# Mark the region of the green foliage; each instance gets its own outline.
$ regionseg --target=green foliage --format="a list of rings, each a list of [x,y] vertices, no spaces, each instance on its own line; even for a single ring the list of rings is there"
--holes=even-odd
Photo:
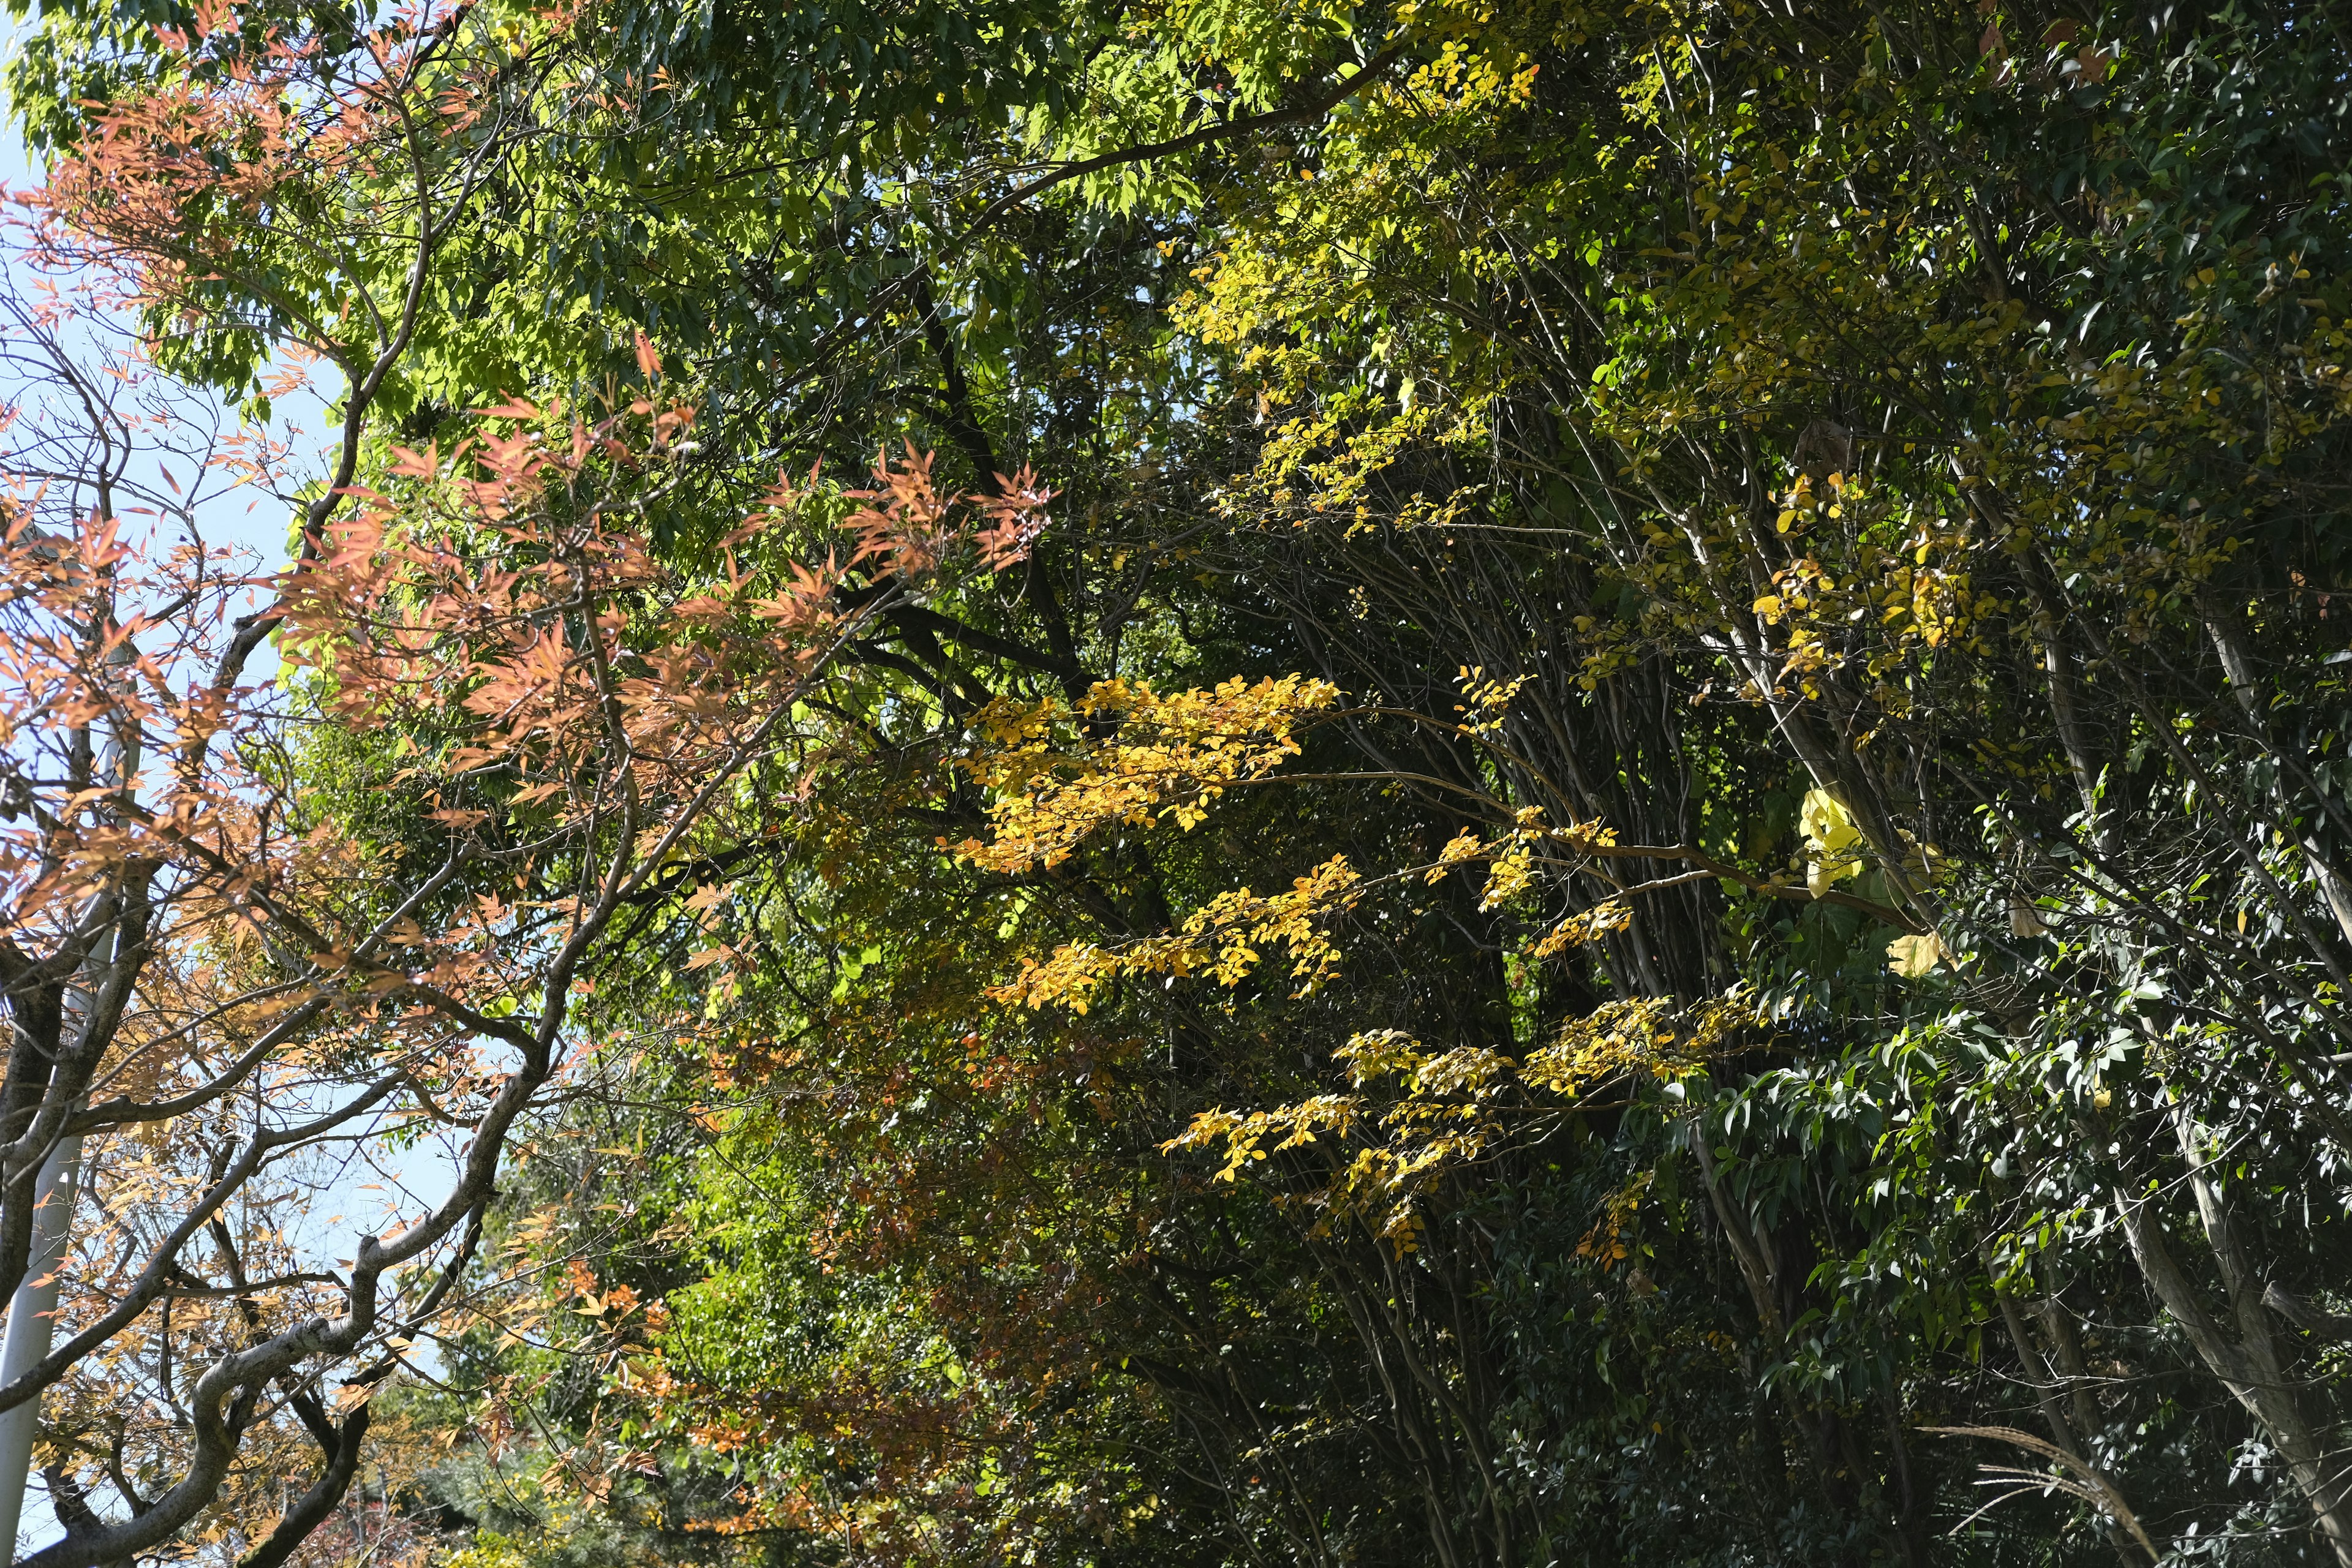
[[[484,1322],[562,1325],[534,1344],[477,1331],[442,1419],[485,1434],[436,1484],[479,1529],[446,1563],[541,1562],[467,1468],[527,1450],[595,1562],[696,1551],[789,1563],[1391,1563],[2352,1561],[2342,1376],[2352,889],[2342,642],[2352,238],[2344,18],[2298,4],[2135,9],[1613,5],[702,5],[629,3],[553,26],[513,105],[532,125],[432,265],[430,307],[383,407],[421,442],[494,390],[569,396],[626,382],[638,328],[703,415],[660,537],[698,571],[772,474],[912,439],[977,490],[1027,462],[1063,494],[1025,565],[887,614],[825,699],[826,747],[745,796],[763,848],[683,864],[629,983],[595,1001],[580,1094],[508,1194],[509,1277]],[[1177,770],[1098,679],[1173,692],[1297,673],[1343,691],[1280,767]],[[136,91],[175,68],[72,5],[48,10],[11,78],[20,114],[68,148],[78,99]],[[1621,1052],[1576,1075],[1520,1071],[1615,1007],[1698,1008],[1731,997],[1750,1019],[1665,1071]],[[1183,964],[1168,945],[1291,888],[1282,916],[1337,956],[1307,982],[1277,956]],[[320,787],[391,833],[366,764],[321,745]],[[1369,1161],[1420,1158],[1397,1211],[1352,1204]],[[1252,1112],[1309,1136],[1192,1152]],[[1041,818],[1076,824],[1050,865],[999,835]],[[1412,1041],[1412,1071],[1362,1071],[1366,1038]],[[684,997],[700,1033],[633,1033]],[[254,363],[191,351],[185,363],[237,385]],[[1225,715],[1228,762],[1272,732]],[[1021,985],[1060,962],[1086,986]]]

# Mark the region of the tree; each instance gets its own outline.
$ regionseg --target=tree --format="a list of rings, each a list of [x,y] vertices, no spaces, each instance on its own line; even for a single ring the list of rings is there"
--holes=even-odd
[[[648,518],[646,565],[715,583],[763,548],[729,536],[775,473],[910,440],[992,504],[1053,476],[1061,524],[1013,572],[910,595],[871,556],[810,590],[856,628],[798,709],[793,813],[760,856],[710,858],[693,919],[631,922],[599,1076],[535,1146],[531,1206],[485,1222],[543,1268],[499,1307],[593,1324],[536,1350],[475,1342],[466,1374],[498,1410],[536,1389],[534,1443],[617,1530],[675,1544],[726,1525],[812,1555],[1328,1562],[2075,1556],[2344,1556],[2338,1185],[2346,915],[2333,635],[2341,462],[2344,38],[2332,13],[1589,7],[719,9],[458,23],[509,128],[430,259],[412,345],[377,389],[411,446],[457,439],[475,389],[688,384],[698,415]],[[18,67],[19,101],[67,154],[180,79],[180,57],[66,7]],[[289,265],[305,300],[386,293],[416,248]],[[320,176],[343,212],[395,200],[394,166],[349,159]],[[200,211],[159,226],[192,257],[249,254]],[[264,331],[201,366],[240,386],[268,355]],[[389,839],[408,830],[356,791],[339,807]],[[423,482],[386,437],[361,464]],[[632,369],[638,324],[679,353]]]
[[[812,569],[778,561],[696,583],[654,562],[638,530],[693,416],[642,398],[597,420],[509,403],[451,455],[405,453],[392,492],[360,491],[352,516],[328,521],[343,487],[313,504],[302,558],[274,578],[242,576],[194,537],[143,539],[117,506],[135,426],[106,371],[56,363],[89,418],[82,467],[16,489],[6,539],[10,710],[5,983],[14,1035],[1,1221],[11,1287],[27,1273],[45,1164],[66,1140],[84,1146],[93,1217],[76,1216],[58,1345],[0,1401],[73,1391],[47,1472],[67,1536],[30,1561],[95,1563],[162,1549],[222,1499],[247,1442],[291,1414],[322,1449],[318,1478],[267,1531],[251,1476],[234,1478],[248,1563],[282,1563],[338,1502],[355,1474],[373,1389],[461,1296],[508,1138],[536,1113],[578,1053],[577,1001],[632,961],[612,931],[677,910],[703,858],[756,858],[763,831],[751,784],[789,773],[808,735],[796,716],[875,613],[832,606],[845,559],[885,571],[884,605],[971,551],[959,511],[913,468],[882,471],[878,505],[846,510],[847,540]],[[354,1140],[411,1143],[432,1122],[464,1131],[447,1196],[359,1243],[341,1272],[300,1269],[286,1214],[321,1150]],[[1016,560],[1042,498],[1014,489],[982,508],[986,560]],[[784,530],[827,533],[786,485],[736,535],[740,546]],[[321,785],[340,765],[387,811],[375,837]],[[300,677],[267,686],[241,680],[247,657],[269,629]],[[347,753],[348,737],[398,732],[400,746]],[[129,1518],[105,1518],[92,1488],[110,1486]]]

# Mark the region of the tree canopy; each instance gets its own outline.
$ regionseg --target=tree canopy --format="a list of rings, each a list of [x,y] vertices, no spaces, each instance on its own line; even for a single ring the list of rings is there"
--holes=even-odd
[[[15,1031],[0,1120],[0,1279],[38,1276],[47,1163],[79,1139],[54,1353],[0,1399],[39,1405],[55,1568],[186,1558],[513,1568],[743,1565],[2333,1563],[2351,1568],[2352,605],[2352,16],[2294,0],[2168,5],[994,0],[462,0],[393,13],[281,0],[43,0],[7,65],[13,113],[47,160],[21,265],[100,289],[142,344],[129,382],[75,370],[40,308],[17,317],[68,386],[195,385],[259,420],[310,377],[339,420],[323,472],[228,450],[213,466],[288,496],[288,564],[257,575],[194,543],[184,501],[129,505],[110,454],[154,430],[82,395],[97,447],[10,438],[0,972]],[[349,1139],[404,1149],[448,1132],[450,1196],[312,1268],[286,1222],[332,1193],[304,1162]]]

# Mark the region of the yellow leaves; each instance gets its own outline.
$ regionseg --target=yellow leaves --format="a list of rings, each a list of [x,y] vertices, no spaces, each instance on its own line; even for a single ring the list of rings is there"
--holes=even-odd
[[[1939,938],[1931,932],[1900,936],[1887,945],[1886,952],[1890,969],[1894,973],[1907,978],[1920,978],[1929,973],[1949,955]]]
[[[1232,1182],[1252,1163],[1267,1159],[1266,1141],[1276,1138],[1271,1152],[1280,1152],[1312,1143],[1326,1132],[1344,1137],[1352,1128],[1362,1108],[1357,1097],[1324,1095],[1273,1110],[1239,1114],[1218,1109],[1198,1113],[1184,1132],[1162,1145],[1163,1152],[1212,1148],[1223,1142],[1225,1161],[1214,1180]]]
[[[1553,837],[1565,840],[1571,847],[1582,852],[1588,852],[1612,847],[1618,843],[1617,831],[1596,821],[1588,823],[1572,823],[1566,827],[1553,830]]]
[[[1841,850],[1858,842],[1861,837],[1843,804],[1830,791],[1817,787],[1805,793],[1801,805],[1800,827],[1810,846],[1825,852]]]
[[[509,1232],[507,1239],[510,1247],[521,1252],[539,1246],[555,1234],[564,1218],[565,1209],[562,1204],[551,1203],[536,1208],[519,1219]]]
[[[1452,868],[1466,860],[1479,857],[1486,847],[1480,837],[1473,830],[1465,828],[1442,847],[1436,864],[1425,874],[1424,880],[1432,885],[1442,879]]]
[[[1842,801],[1828,790],[1815,787],[1803,795],[1800,815],[1800,826],[1807,849],[1807,875],[1809,889],[1818,896],[1839,881],[1857,875],[1862,868],[1863,837]]]
[[[1225,986],[1236,985],[1256,970],[1265,948],[1279,945],[1286,951],[1297,995],[1311,993],[1336,972],[1340,954],[1324,929],[1325,922],[1353,905],[1360,879],[1343,857],[1336,857],[1295,881],[1289,891],[1259,897],[1245,887],[1221,894],[1188,918],[1176,934],[1143,938],[1111,948],[1084,942],[1061,945],[1045,963],[1024,958],[1020,974],[987,993],[995,1000],[1036,1010],[1057,1005],[1083,1016],[1102,986],[1121,976],[1155,974],[1176,978],[1203,972]]]
[[[1393,1028],[1358,1033],[1333,1053],[1335,1059],[1349,1065],[1354,1083],[1360,1088],[1384,1078],[1407,1076],[1417,1069],[1425,1058],[1418,1039]]]
[[[1339,690],[1328,682],[1295,675],[1248,683],[1237,677],[1216,687],[1161,696],[1143,683],[1114,679],[1097,683],[1073,710],[1056,700],[1028,704],[1000,700],[985,710],[975,723],[982,747],[965,766],[990,791],[993,841],[965,840],[955,852],[977,866],[1010,873],[1061,864],[1090,833],[1110,825],[1143,826],[1170,819],[1182,831],[1197,826],[1228,786],[1264,777],[1300,750],[1293,733],[1301,720],[1337,702]]]
[[[1426,1059],[1416,1067],[1408,1080],[1412,1096],[1418,1099],[1457,1096],[1477,1097],[1508,1079],[1518,1065],[1507,1056],[1488,1048],[1465,1047]]]
[[[1527,889],[1532,882],[1532,850],[1524,840],[1514,844],[1492,861],[1479,907],[1482,911],[1489,910],[1509,900]]]
[[[1457,686],[1466,700],[1454,710],[1465,715],[1463,728],[1474,735],[1487,735],[1498,732],[1507,718],[1509,706],[1518,692],[1533,679],[1533,675],[1525,674],[1507,679],[1486,677],[1484,667],[1463,667],[1458,670]]]
[[[1324,1226],[1345,1215],[1359,1218],[1400,1254],[1417,1247],[1416,1200],[1446,1173],[1533,1133],[1569,1101],[1602,1084],[1637,1079],[1669,1082],[1700,1071],[1741,1031],[1762,1021],[1752,996],[1737,990],[1690,1005],[1661,998],[1614,1002],[1565,1024],[1552,1043],[1518,1059],[1493,1047],[1463,1046],[1432,1054],[1419,1039],[1395,1028],[1359,1032],[1333,1053],[1349,1072],[1353,1094],[1324,1094],[1261,1111],[1212,1110],[1201,1113],[1164,1151],[1223,1151],[1218,1180],[1233,1182],[1272,1155],[1306,1148],[1328,1138],[1358,1145],[1345,1159],[1323,1158],[1323,1182],[1303,1200],[1322,1211]],[[1386,1104],[1375,1106],[1374,1091],[1386,1093]]]
[[[1570,946],[1584,944],[1613,931],[1623,930],[1632,922],[1631,908],[1617,900],[1611,900],[1586,910],[1565,917],[1528,950],[1528,957],[1539,961],[1553,957]]]
[[[1644,1170],[1606,1200],[1601,1220],[1580,1241],[1575,1250],[1576,1257],[1599,1262],[1605,1269],[1632,1257],[1632,1247],[1626,1237],[1636,1213],[1654,1181],[1655,1170]]]
[[[1529,1055],[1520,1069],[1526,1082],[1571,1099],[1593,1085],[1643,1073],[1662,1082],[1699,1071],[1734,1032],[1760,1021],[1754,1004],[1744,992],[1737,990],[1685,1007],[1669,999],[1636,999],[1608,1003],[1584,1017],[1567,1021],[1552,1044]]]
[[[1543,824],[1541,807],[1525,807],[1517,812],[1511,830],[1492,841],[1484,840],[1472,829],[1465,828],[1441,848],[1437,859],[1422,872],[1424,882],[1435,884],[1454,868],[1478,859],[1488,862],[1488,871],[1482,891],[1480,910],[1490,910],[1514,900],[1534,884],[1537,847],[1549,842],[1562,839],[1580,848],[1613,844],[1614,834],[1593,824],[1575,824],[1559,830]]]
[[[1290,953],[1292,977],[1302,982],[1302,993],[1309,991],[1336,969],[1339,954],[1323,931],[1321,921],[1351,904],[1359,878],[1343,857],[1336,857],[1296,881],[1290,892],[1260,900],[1243,889],[1222,894],[1185,921],[1184,935],[1218,942],[1216,977],[1225,984],[1236,984],[1258,960],[1253,944],[1281,942]]]

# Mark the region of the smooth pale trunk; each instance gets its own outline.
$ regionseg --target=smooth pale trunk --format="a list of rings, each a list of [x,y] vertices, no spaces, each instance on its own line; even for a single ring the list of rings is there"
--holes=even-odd
[[[82,1139],[74,1135],[60,1141],[39,1173],[33,1242],[26,1274],[8,1310],[4,1341],[0,1341],[0,1386],[14,1383],[47,1356],[51,1345],[58,1291],[58,1271],[66,1251]],[[36,1396],[0,1415],[0,1542],[5,1542],[13,1562],[41,1402]]]

